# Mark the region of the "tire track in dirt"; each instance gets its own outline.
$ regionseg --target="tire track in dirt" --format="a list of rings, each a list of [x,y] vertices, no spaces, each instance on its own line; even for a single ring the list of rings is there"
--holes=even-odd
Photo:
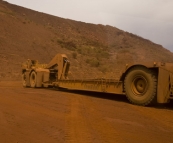
[[[70,100],[69,102],[70,106],[69,113],[67,114],[65,118],[66,118],[65,131],[66,131],[65,136],[66,137],[65,140],[66,143],[92,143],[93,141],[91,137],[91,133],[90,133],[87,118],[81,113],[83,112],[81,106],[82,103],[79,97],[79,95],[71,95],[71,94],[67,96],[71,99]]]
[[[68,97],[72,99],[71,100],[69,104],[71,104],[71,107],[69,111],[69,114],[66,115],[66,142],[69,143],[116,143],[122,143],[124,142],[122,137],[120,137],[119,133],[105,120],[104,119],[104,115],[100,114],[101,113],[96,110],[97,109],[96,105],[92,102],[92,99],[93,98],[75,94],[71,95]]]
[[[0,102],[0,124],[1,128],[0,133],[0,141],[5,142],[23,142],[30,143],[28,142],[37,143],[41,142],[50,143],[93,143],[125,143],[129,142],[136,143],[148,143],[152,142],[161,143],[172,143],[173,125],[173,110],[165,109],[163,108],[143,107],[132,105],[126,102],[125,98],[120,99],[116,96],[118,98],[107,98],[108,94],[102,95],[98,95],[87,93],[82,94],[73,92],[57,91],[49,89],[38,89],[15,87],[9,86],[1,87]]]
[[[126,103],[122,103],[105,99],[97,98],[91,96],[79,95],[74,95],[70,95],[77,100],[78,104],[78,114],[82,116],[83,120],[85,119],[89,128],[84,131],[88,131],[89,140],[85,142],[90,142],[90,139],[94,143],[125,143],[127,142],[140,143],[138,142],[145,143],[155,142],[160,143],[164,142],[167,143],[171,143],[173,130],[172,127],[172,123],[173,115],[169,116],[172,112],[172,110],[167,110],[154,108],[137,106]],[[79,137],[79,132],[83,130],[81,129],[75,132]],[[75,139],[75,137],[73,142],[78,142],[80,141]],[[74,100],[70,102],[73,104]]]
[[[117,129],[113,127],[111,123],[106,120],[105,121],[105,116],[107,116],[103,113],[105,112],[101,112],[97,109],[99,109],[101,105],[102,107],[102,102],[99,103],[101,104],[96,104],[93,99],[92,97],[85,97],[85,101],[83,105],[85,107],[83,108],[89,111],[87,111],[90,117],[89,119],[90,123],[90,128],[92,128],[95,135],[97,137],[96,142],[99,143],[124,143],[124,140],[120,133],[118,127]],[[84,98],[82,95],[81,98]],[[91,107],[93,108],[90,108]]]

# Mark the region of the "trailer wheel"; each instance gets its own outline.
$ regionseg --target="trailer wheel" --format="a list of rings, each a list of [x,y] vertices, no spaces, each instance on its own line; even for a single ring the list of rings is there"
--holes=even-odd
[[[25,71],[22,75],[22,83],[23,87],[27,87],[26,84],[26,74]]]
[[[34,71],[32,71],[30,75],[30,87],[35,88],[36,87],[37,77],[36,72]]]
[[[157,89],[157,81],[156,76],[153,71],[149,70],[148,68],[142,67],[134,67],[128,72],[125,78],[124,84],[124,88],[126,93],[126,95],[128,99],[131,103],[144,106],[150,104],[155,101],[156,97]]]

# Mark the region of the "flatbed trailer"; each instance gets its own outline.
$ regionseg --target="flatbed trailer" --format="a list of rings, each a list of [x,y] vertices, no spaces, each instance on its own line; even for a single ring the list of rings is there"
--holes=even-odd
[[[23,85],[25,87],[30,87],[34,88],[39,87],[54,87],[67,89],[74,90],[82,90],[87,91],[102,92],[109,93],[126,95],[126,96],[131,103],[144,106],[154,103],[168,103],[173,97],[173,63],[152,62],[148,63],[144,63],[132,64],[130,65],[126,64],[122,73],[118,79],[106,79],[102,78],[92,79],[68,79],[68,73],[70,66],[70,62],[65,54],[57,54],[47,65],[39,64],[34,60],[29,60],[22,65],[22,69]]]

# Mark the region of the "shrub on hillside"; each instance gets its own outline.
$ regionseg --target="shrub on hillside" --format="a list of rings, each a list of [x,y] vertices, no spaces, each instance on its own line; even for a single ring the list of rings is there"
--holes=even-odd
[[[72,56],[74,59],[77,59],[77,54],[78,53],[74,52],[73,51]]]
[[[109,69],[107,65],[103,65],[99,67],[99,71],[103,72],[101,73],[106,73],[108,70]]]
[[[87,63],[92,67],[98,67],[100,64],[99,60],[94,58],[90,59],[87,59],[86,62]]]
[[[58,39],[57,41],[58,45],[59,43],[61,47],[64,48],[68,49],[69,50],[74,51],[75,50],[77,46],[76,45],[73,41],[66,41],[62,39]]]

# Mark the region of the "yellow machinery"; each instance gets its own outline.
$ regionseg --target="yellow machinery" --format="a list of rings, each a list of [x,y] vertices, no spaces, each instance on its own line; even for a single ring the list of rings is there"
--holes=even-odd
[[[160,103],[168,103],[173,97],[173,63],[166,63],[158,62],[144,63],[129,65],[127,64],[124,69],[124,70],[118,80],[111,79],[107,79],[99,78],[101,79],[81,80],[77,79],[73,80],[68,78],[68,74],[70,63],[66,55],[64,54],[57,54],[50,62],[50,63],[46,65],[40,64],[34,60],[28,60],[26,63],[22,64],[22,68],[23,86],[26,87],[33,87],[31,88],[40,87],[49,87],[47,86],[58,87],[67,89],[91,91],[111,93],[118,94],[124,94],[128,99],[131,103],[144,106],[151,104],[155,102]]]

